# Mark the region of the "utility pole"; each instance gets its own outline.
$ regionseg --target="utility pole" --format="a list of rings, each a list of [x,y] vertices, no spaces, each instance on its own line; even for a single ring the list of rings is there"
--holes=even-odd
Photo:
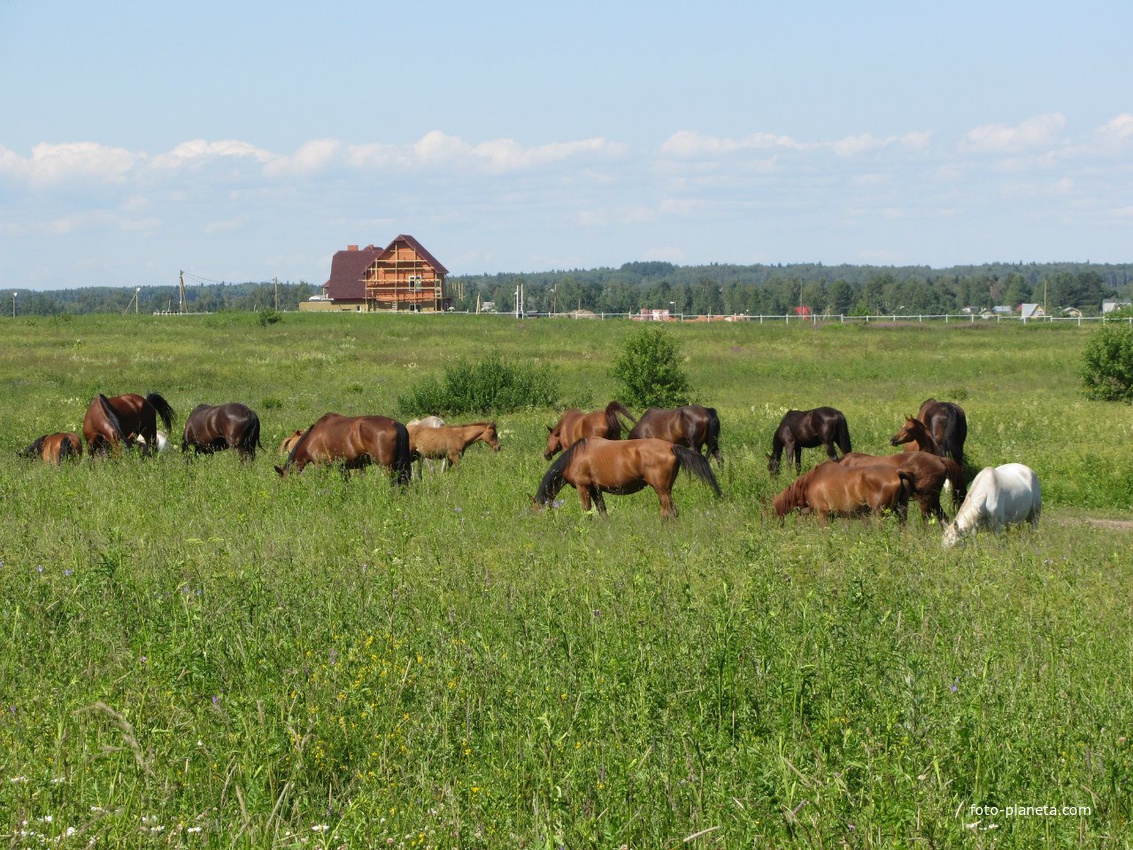
[[[278,277],[274,277],[274,308],[278,313],[279,307],[279,300],[278,281]]]

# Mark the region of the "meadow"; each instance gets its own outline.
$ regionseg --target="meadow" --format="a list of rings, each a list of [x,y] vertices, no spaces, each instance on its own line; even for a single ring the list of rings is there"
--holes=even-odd
[[[558,408],[499,415],[502,452],[472,447],[459,468],[397,489],[376,469],[350,477],[318,467],[281,481],[273,470],[279,439],[328,412],[398,415],[397,397],[449,363],[488,356],[552,366],[564,406],[601,407],[618,393],[608,371],[634,323],[464,316],[288,314],[266,327],[248,313],[195,316],[102,316],[4,320],[0,367],[0,842],[8,846],[527,848],[1131,846],[1133,806],[1133,529],[1133,414],[1128,406],[1083,400],[1076,370],[1090,328],[1031,325],[672,325],[697,402],[717,407],[722,422],[722,498],[682,475],[673,492],[681,517],[662,523],[653,492],[607,499],[609,518],[586,516],[569,487],[553,509],[534,513],[530,502],[546,466],[541,453]],[[766,503],[791,478],[766,472],[772,432],[785,409],[832,405],[846,412],[856,451],[890,453],[888,438],[928,395],[961,403],[969,418],[968,454],[976,467],[1020,460],[1038,471],[1045,499],[1040,528],[977,538],[962,550],[942,551],[940,526],[921,522],[774,520]],[[248,466],[234,456],[89,459],[57,468],[16,458],[17,451],[45,432],[77,429],[93,395],[160,391],[178,412],[174,438],[195,404],[242,400],[260,414],[265,450]]]

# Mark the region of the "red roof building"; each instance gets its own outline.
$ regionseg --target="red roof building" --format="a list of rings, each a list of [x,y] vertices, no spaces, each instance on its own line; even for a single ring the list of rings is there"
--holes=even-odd
[[[332,261],[330,278],[322,285],[323,300],[330,303],[330,309],[351,309],[368,312],[385,310],[442,311],[450,307],[451,299],[445,294],[445,279],[449,272],[413,236],[398,235],[384,250],[368,244],[364,249],[354,244],[335,253]]]

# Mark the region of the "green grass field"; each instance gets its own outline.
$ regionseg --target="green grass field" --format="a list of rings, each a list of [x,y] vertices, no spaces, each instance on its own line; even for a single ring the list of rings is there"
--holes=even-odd
[[[662,524],[653,492],[607,499],[608,519],[586,516],[569,488],[557,509],[532,513],[546,435],[558,408],[500,415],[501,453],[473,446],[458,469],[396,490],[375,469],[351,478],[317,467],[280,481],[272,468],[279,439],[328,411],[397,415],[397,397],[456,358],[550,363],[561,382],[561,406],[601,407],[618,393],[607,370],[635,324],[474,316],[291,315],[266,328],[245,314],[179,317],[92,317],[5,321],[0,360],[0,841],[7,846],[529,848],[1130,846],[1133,809],[1133,611],[1131,408],[1082,400],[1075,371],[1090,329],[1042,326],[873,326],[673,325],[698,402],[717,407],[722,423],[722,500],[683,475],[673,493],[682,516]],[[856,450],[889,453],[888,438],[928,395],[962,403],[969,418],[968,452],[976,467],[1020,460],[1036,469],[1045,491],[1042,524],[944,553],[938,525],[772,519],[766,501],[790,479],[771,480],[765,466],[773,429],[787,407],[835,406],[846,412]],[[234,456],[88,459],[56,469],[15,457],[39,434],[77,429],[94,394],[160,391],[183,418],[196,404],[242,400],[260,413],[266,450],[246,467]]]

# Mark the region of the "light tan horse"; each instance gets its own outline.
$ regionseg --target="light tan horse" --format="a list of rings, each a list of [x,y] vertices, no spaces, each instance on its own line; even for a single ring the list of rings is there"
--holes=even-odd
[[[305,432],[302,430],[295,430],[293,433],[284,438],[279,447],[279,454],[282,456],[289,456]]]
[[[421,423],[408,425],[411,457],[418,460],[418,477],[422,477],[422,467],[425,459],[442,459],[442,470],[458,464],[465,450],[476,442],[482,441],[498,452],[500,448],[496,422],[478,422],[464,425],[447,425],[431,426]]]

